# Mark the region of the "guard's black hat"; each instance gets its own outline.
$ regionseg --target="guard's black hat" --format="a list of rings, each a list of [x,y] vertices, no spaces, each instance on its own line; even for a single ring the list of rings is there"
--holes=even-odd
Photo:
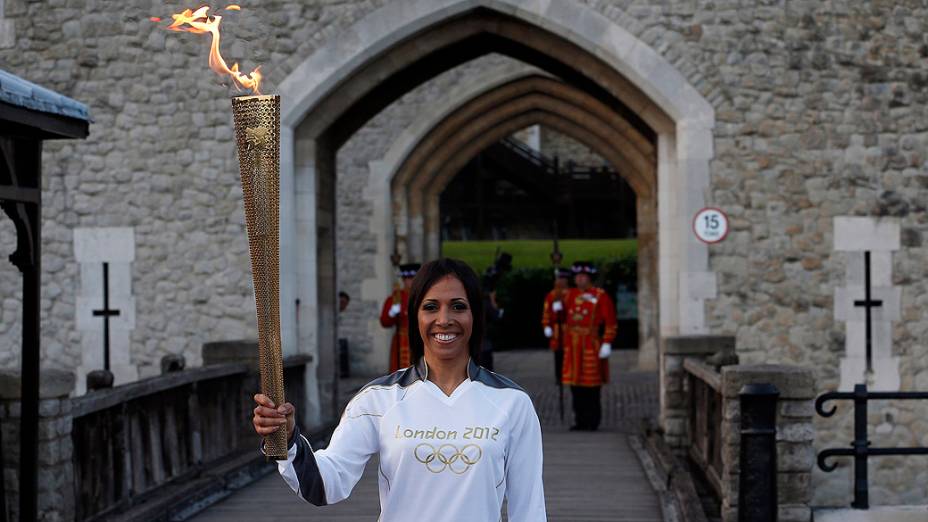
[[[407,263],[399,266],[400,276],[403,278],[413,278],[421,267],[421,264],[417,263]]]
[[[506,270],[510,270],[512,267],[512,255],[507,252],[501,252],[495,263],[495,266],[498,271]]]
[[[598,273],[593,263],[588,261],[575,261],[572,266],[572,272],[575,274],[585,273],[591,275]]]
[[[565,278],[569,279],[571,277],[572,273],[571,269],[560,267],[555,269],[555,278]]]

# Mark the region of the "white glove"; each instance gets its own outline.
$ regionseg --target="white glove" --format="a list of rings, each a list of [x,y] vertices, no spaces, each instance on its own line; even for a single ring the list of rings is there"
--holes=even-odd
[[[612,351],[610,343],[602,343],[599,353],[599,358],[604,359],[609,357]]]
[[[500,308],[498,310],[498,318],[500,319],[503,317],[504,313],[504,309]]]
[[[554,301],[552,304],[552,309],[554,312],[558,312],[562,310],[563,310],[563,306],[561,302],[562,301]]]
[[[545,326],[544,329],[544,333],[545,337],[550,338],[553,336],[553,331],[551,327],[549,326]]]
[[[399,304],[393,304],[389,310],[388,314],[391,318],[395,317],[400,314],[401,310],[401,305]]]

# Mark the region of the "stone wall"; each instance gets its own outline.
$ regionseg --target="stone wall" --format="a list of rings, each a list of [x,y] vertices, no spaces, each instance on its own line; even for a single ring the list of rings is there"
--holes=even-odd
[[[706,318],[712,333],[734,335],[743,363],[788,363],[815,368],[819,392],[836,388],[846,332],[835,318],[834,289],[844,283],[844,261],[832,253],[834,216],[888,216],[899,220],[903,244],[892,256],[893,284],[901,288],[900,319],[889,332],[900,366],[902,390],[928,389],[928,351],[921,342],[928,330],[924,310],[928,281],[925,273],[928,127],[928,75],[924,67],[928,13],[925,3],[846,0],[749,3],[732,0],[657,2],[647,0],[575,0],[608,17],[665,57],[715,109],[714,152],[706,201],[727,211],[733,230],[723,243],[710,247],[709,264],[718,277],[717,298],[707,302]],[[43,365],[65,369],[78,366],[80,358],[75,322],[78,276],[70,233],[75,227],[134,226],[137,250],[132,272],[138,319],[132,335],[132,358],[145,375],[153,373],[162,355],[179,352],[196,366],[203,341],[255,336],[254,316],[226,87],[204,67],[207,41],[194,35],[167,33],[148,21],[148,16],[167,16],[171,9],[154,0],[97,2],[92,9],[64,2],[5,1],[3,26],[15,28],[15,46],[0,48],[0,62],[6,70],[89,104],[95,121],[86,142],[48,143],[43,154],[45,198],[43,221]],[[319,45],[381,4],[384,0],[299,1],[262,1],[263,12],[227,13],[223,48],[230,60],[264,64],[268,92]],[[352,195],[364,182],[366,166],[421,105],[401,102],[370,122],[339,154],[339,261],[346,264],[340,288],[355,296],[359,280],[370,272],[372,241]],[[873,463],[874,504],[905,502],[925,496],[926,472],[914,459],[881,458]],[[926,445],[928,404],[892,404],[873,407],[879,445]],[[0,261],[0,366],[17,366],[19,276],[11,265]],[[341,321],[343,333],[362,355],[379,350],[362,338],[379,303],[354,301]],[[850,490],[847,467],[829,475],[815,474],[816,503],[845,504]],[[850,441],[850,416],[843,408],[837,418],[816,421],[816,448]],[[408,100],[423,100],[455,79],[454,73],[425,85]],[[12,227],[0,224],[0,245],[12,244]],[[361,370],[377,373],[376,366],[360,355]],[[114,24],[108,10],[122,14]]]
[[[15,26],[15,47],[0,49],[2,68],[89,105],[94,122],[86,141],[46,142],[43,152],[43,183],[42,366],[69,370],[81,365],[80,337],[76,329],[75,301],[81,277],[74,256],[72,229],[79,227],[121,226],[135,228],[136,260],[132,266],[132,283],[137,302],[135,330],[131,333],[131,357],[143,376],[156,375],[161,356],[181,353],[192,366],[200,364],[200,347],[205,341],[256,337],[253,295],[231,122],[228,85],[206,68],[209,40],[203,36],[169,32],[149,20],[150,15],[166,18],[181,5],[145,0],[128,4],[114,0],[96,3],[92,9],[82,3],[9,1],[4,4],[3,20]],[[383,2],[363,0],[354,2],[265,2],[265,15],[255,16],[257,12],[224,13],[223,53],[246,68],[262,62],[268,91],[323,40]],[[8,246],[15,243],[14,230],[4,215],[0,220],[0,367],[18,368],[20,291],[21,284],[17,270],[5,260]],[[121,13],[115,20],[108,12]]]
[[[71,435],[71,402],[68,398],[74,387],[75,379],[72,373],[63,371],[45,370],[41,376],[39,410],[38,451],[38,497],[37,504],[38,520],[50,522],[73,521],[75,509],[72,457],[73,449]],[[21,381],[19,373],[4,371],[0,373],[0,429],[2,433],[2,446],[0,450],[0,480],[4,480],[6,495],[6,504],[11,516],[11,522],[19,520],[19,494],[20,422],[21,406],[20,399]]]
[[[846,331],[835,319],[834,288],[844,285],[844,259],[833,252],[833,216],[891,216],[899,219],[905,240],[892,261],[893,284],[902,287],[901,319],[890,330],[894,354],[900,356],[901,390],[928,390],[928,353],[920,339],[928,327],[923,310],[928,281],[924,270],[926,221],[923,202],[928,194],[925,162],[928,139],[925,57],[926,5],[913,2],[804,2],[746,8],[725,1],[713,12],[697,9],[688,23],[682,23],[678,34],[696,51],[711,49],[718,67],[700,67],[700,76],[724,90],[724,100],[716,104],[715,158],[711,168],[712,202],[729,213],[733,230],[724,242],[711,248],[710,266],[719,274],[718,300],[707,302],[707,318],[713,331],[735,333],[742,363],[779,362],[815,368],[818,393],[837,388]],[[872,462],[870,480],[874,505],[920,502],[928,495],[924,460],[879,457]],[[872,427],[883,426],[873,445],[925,445],[923,420],[928,414],[928,404],[885,404],[885,414],[873,414]],[[816,505],[849,505],[852,483],[849,459],[841,459],[841,469],[830,474],[814,471],[813,484]],[[835,446],[846,447],[852,439],[850,408],[843,407],[834,419],[815,419],[817,450]],[[681,58],[690,62],[690,52],[683,52]]]
[[[723,522],[738,522],[741,466],[741,394],[746,384],[772,384],[780,394],[776,402],[776,445],[778,522],[809,522],[811,518],[810,503],[812,499],[811,473],[815,463],[815,453],[813,445],[814,431],[812,420],[815,389],[813,373],[810,369],[781,365],[737,365],[721,367],[722,417],[722,477],[723,495],[722,516]]]
[[[23,284],[21,274],[12,264],[7,261],[16,248],[16,232],[12,221],[4,214],[0,220],[0,286],[2,298],[0,298],[0,368],[19,368],[21,363],[22,329],[21,317],[22,313],[22,304],[21,300]]]
[[[587,146],[557,131],[542,126],[540,134],[541,152],[550,157],[557,157],[562,166],[575,165],[579,167],[591,167],[598,168],[609,165],[605,159]]]

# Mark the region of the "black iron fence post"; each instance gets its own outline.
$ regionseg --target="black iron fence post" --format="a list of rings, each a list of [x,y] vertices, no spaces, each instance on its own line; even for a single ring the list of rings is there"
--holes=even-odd
[[[0,522],[8,522],[8,516],[6,505],[6,496],[5,479],[4,464],[2,458],[0,458]],[[4,448],[2,436],[3,422],[10,422],[5,416],[0,416],[0,452]]]
[[[855,469],[854,500],[851,506],[857,509],[869,509],[868,488],[868,459],[870,442],[868,438],[867,428],[868,424],[868,393],[866,384],[856,384],[854,390],[854,426],[855,438],[852,445],[854,449]]]
[[[350,378],[350,360],[348,339],[344,338],[338,338],[338,345],[339,367],[339,378]]]
[[[738,511],[740,522],[776,522],[778,509],[777,500],[776,412],[779,392],[773,384],[753,383],[744,386],[740,392],[741,424],[740,469]]]

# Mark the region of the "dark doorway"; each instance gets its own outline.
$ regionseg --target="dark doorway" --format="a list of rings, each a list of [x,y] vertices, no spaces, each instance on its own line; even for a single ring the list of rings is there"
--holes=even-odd
[[[600,273],[594,284],[603,288],[616,301],[620,333],[614,344],[616,348],[638,349],[637,298],[637,264],[633,241],[636,236],[636,194],[615,168],[597,153],[568,136],[542,126],[536,126],[516,133],[487,147],[470,160],[449,183],[440,196],[441,232],[444,253],[467,252],[467,258],[488,282],[492,261],[473,263],[478,250],[487,258],[487,246],[500,251],[512,250],[514,269],[495,281],[495,299],[506,311],[499,320],[489,320],[488,337],[496,350],[547,346],[540,323],[542,304],[553,283],[549,256],[558,241],[565,256],[562,266],[569,266],[573,260],[588,259],[599,265]],[[632,250],[624,255],[598,253],[590,246],[594,241],[632,239]]]
[[[581,163],[574,158],[546,154],[515,138],[507,138],[490,146],[471,160],[445,189],[440,198],[440,209],[442,217],[442,240],[456,240],[551,239],[555,238],[592,239],[630,238],[636,236],[636,211],[634,191],[616,171],[600,158],[586,156],[593,162]],[[566,136],[559,135],[561,141],[569,140]]]

